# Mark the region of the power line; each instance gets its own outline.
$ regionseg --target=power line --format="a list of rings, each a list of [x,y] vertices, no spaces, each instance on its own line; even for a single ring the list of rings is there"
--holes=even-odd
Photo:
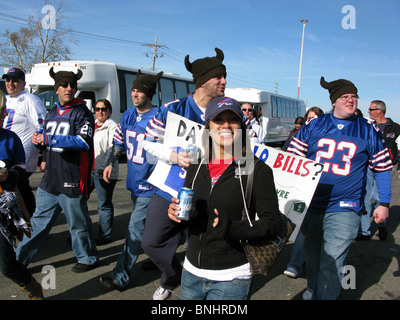
[[[159,49],[165,47],[165,45],[157,45],[158,37],[157,35],[155,39],[155,44],[145,44],[145,46],[147,46],[153,49],[153,58],[152,71],[156,70],[155,69],[155,62],[157,58],[165,56],[164,55],[164,53],[162,51],[159,55],[157,52]],[[147,54],[146,52],[146,56],[149,56],[148,52]]]
[[[142,46],[147,44],[141,42],[130,40],[123,39],[101,35],[85,32],[72,29],[60,28],[61,31],[69,31],[74,34],[78,36],[81,36],[96,39],[114,42],[116,42],[135,45]],[[0,19],[2,19],[10,22],[14,22],[19,24],[28,25],[28,23],[23,19],[19,17],[10,15],[3,13],[0,12]],[[12,21],[14,20],[18,20],[16,21]]]

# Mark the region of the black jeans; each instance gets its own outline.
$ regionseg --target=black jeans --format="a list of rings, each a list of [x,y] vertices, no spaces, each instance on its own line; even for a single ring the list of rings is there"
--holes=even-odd
[[[1,233],[0,235],[0,270],[3,275],[12,280],[12,281],[20,286],[24,286],[28,284],[32,277],[31,273],[27,269],[23,264],[16,260],[16,255],[13,247]]]

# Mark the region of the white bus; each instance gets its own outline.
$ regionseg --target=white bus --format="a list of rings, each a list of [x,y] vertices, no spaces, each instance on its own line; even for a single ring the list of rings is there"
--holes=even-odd
[[[58,100],[58,96],[54,93],[54,80],[50,77],[49,71],[52,66],[55,72],[62,70],[75,72],[79,69],[83,71],[83,76],[78,82],[78,90],[76,96],[86,100],[88,107],[93,113],[95,102],[100,99],[107,99],[111,102],[113,109],[111,117],[118,123],[122,114],[125,110],[133,105],[131,97],[131,93],[132,83],[136,76],[138,69],[117,65],[112,63],[96,61],[64,61],[60,62],[42,63],[33,65],[31,73],[27,75],[27,85],[30,91],[40,97],[48,110],[55,106]],[[186,78],[173,74],[164,73],[157,85],[156,93],[152,101],[153,105],[159,106],[170,101],[187,96],[190,92],[195,91],[195,87],[191,78]],[[141,73],[152,74],[158,73],[145,70]]]
[[[264,141],[267,144],[279,144],[283,143],[287,140],[289,133],[293,130],[296,117],[301,116],[303,117],[306,111],[305,105],[304,101],[297,99],[284,96],[259,89],[249,88],[226,88],[225,93],[226,96],[234,99],[241,103],[247,102],[251,104],[257,115],[257,117],[262,127],[265,134]]]

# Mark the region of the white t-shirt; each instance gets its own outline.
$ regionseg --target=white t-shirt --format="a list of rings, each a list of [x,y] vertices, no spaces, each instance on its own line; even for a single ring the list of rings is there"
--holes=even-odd
[[[7,100],[6,107],[8,114],[3,123],[3,128],[10,130],[16,133],[21,140],[25,151],[26,163],[26,172],[34,172],[37,167],[38,157],[39,151],[31,141],[32,136],[37,128],[38,124],[42,127],[47,111],[39,97],[23,91],[18,96],[14,97],[6,96]]]

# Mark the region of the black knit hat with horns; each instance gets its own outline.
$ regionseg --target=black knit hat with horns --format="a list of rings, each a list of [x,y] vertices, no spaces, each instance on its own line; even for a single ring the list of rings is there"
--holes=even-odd
[[[189,61],[189,55],[186,56],[184,62],[185,62],[185,66],[188,71],[193,74],[193,80],[197,89],[199,87],[210,79],[216,77],[223,74],[226,78],[226,67],[221,63],[224,59],[224,53],[219,48],[215,48],[216,53],[216,57],[207,57],[198,59],[191,63]]]
[[[146,74],[142,74],[140,69],[138,72],[136,78],[133,82],[132,86],[132,90],[136,89],[146,94],[146,95],[150,100],[153,97],[156,91],[156,87],[158,80],[162,77],[163,73],[162,71],[155,75]]]
[[[358,97],[357,93],[358,91],[354,84],[350,81],[349,80],[341,79],[329,82],[325,81],[324,77],[321,77],[320,83],[322,87],[328,90],[330,94],[330,99],[332,104],[340,97],[345,94],[353,93],[354,94]]]
[[[77,85],[77,81],[81,78],[83,74],[81,70],[79,68],[77,72],[78,73],[76,73],[69,71],[60,71],[56,73],[54,71],[53,66],[49,71],[50,76],[54,79],[55,83],[54,88],[56,92],[58,88],[62,83],[68,83]]]

